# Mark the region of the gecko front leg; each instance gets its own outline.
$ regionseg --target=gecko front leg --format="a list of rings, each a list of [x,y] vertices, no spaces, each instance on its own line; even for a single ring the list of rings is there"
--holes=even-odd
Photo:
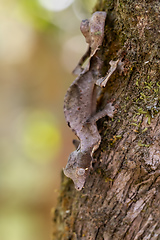
[[[95,114],[95,115],[90,117],[86,122],[87,124],[87,122],[94,123],[100,119],[106,116],[106,115],[110,117],[111,118],[113,118],[114,114],[115,108],[116,107],[112,106],[112,103],[108,103],[104,109],[96,113]]]
[[[79,135],[81,136],[81,141],[79,145],[77,143],[78,149],[73,152],[70,154],[67,165],[66,166],[63,170],[65,175],[73,180],[76,190],[80,191],[83,187],[85,183],[91,164],[92,160],[93,153],[97,150],[100,144],[101,140],[96,124],[96,120],[97,121],[101,118],[107,115],[110,117],[113,117],[114,111],[115,109],[113,105],[112,107],[112,103],[108,103],[105,108],[101,111],[96,113],[86,121],[82,127],[82,128],[78,134]]]

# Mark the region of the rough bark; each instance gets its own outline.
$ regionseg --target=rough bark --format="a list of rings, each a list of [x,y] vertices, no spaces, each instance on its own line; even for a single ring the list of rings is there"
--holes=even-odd
[[[123,73],[120,75],[117,71],[113,74],[104,90],[103,95],[100,100],[101,105],[105,104],[109,99],[115,99],[115,103],[118,105],[117,112],[113,119],[103,118],[97,123],[102,137],[102,141],[99,149],[95,152],[94,157],[97,161],[94,165],[87,179],[84,189],[79,192],[75,190],[72,181],[62,175],[61,191],[53,218],[53,226],[54,228],[53,239],[57,240],[60,239],[85,239],[89,240],[100,239],[108,240],[115,239],[135,240],[142,239],[160,239],[160,91],[159,48],[160,38],[159,34],[160,18],[160,2],[155,0],[151,1],[147,0],[111,0],[103,1],[99,0],[94,10],[102,10],[107,12],[107,16],[103,49],[103,56],[105,61],[104,74],[109,68],[109,61],[121,58],[125,64]]]

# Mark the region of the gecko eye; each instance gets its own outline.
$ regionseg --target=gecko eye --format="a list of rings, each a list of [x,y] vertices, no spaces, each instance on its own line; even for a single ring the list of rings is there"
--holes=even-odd
[[[78,168],[77,171],[77,175],[81,176],[85,174],[85,169],[81,168]]]

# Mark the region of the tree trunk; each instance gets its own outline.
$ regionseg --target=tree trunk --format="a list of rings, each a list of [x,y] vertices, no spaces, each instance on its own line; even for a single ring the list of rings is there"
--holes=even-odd
[[[57,240],[78,239],[95,240],[93,239],[116,240],[160,239],[160,95],[159,46],[160,38],[159,34],[160,18],[160,4],[159,0],[109,0],[105,1],[99,0],[94,11],[106,11],[107,15],[105,31],[105,38],[103,44],[103,57],[105,62],[104,73],[109,69],[109,62],[112,60],[122,59],[124,66],[124,70],[121,75],[117,70],[109,80],[103,92],[100,102],[102,106],[110,99],[114,99],[117,106],[117,112],[112,120],[107,117],[100,120],[97,123],[102,139],[99,149],[95,152],[94,157],[97,161],[93,165],[84,187],[80,192],[76,191],[74,187],[73,182],[62,174],[62,181],[60,194],[57,207],[54,213],[53,222],[54,228],[53,239]]]

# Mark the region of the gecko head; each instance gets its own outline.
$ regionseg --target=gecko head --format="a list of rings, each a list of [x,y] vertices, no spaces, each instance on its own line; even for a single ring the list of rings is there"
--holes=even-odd
[[[80,191],[83,187],[85,183],[87,175],[88,169],[80,168],[77,167],[76,172],[76,179],[74,181],[75,186],[76,190]]]
[[[84,168],[79,166],[81,162],[80,156],[83,157],[83,154],[79,151],[76,150],[70,154],[67,165],[66,166],[63,170],[63,171],[65,175],[73,180],[76,190],[80,191],[83,187],[85,183],[87,175],[88,175],[89,167],[84,167]]]

